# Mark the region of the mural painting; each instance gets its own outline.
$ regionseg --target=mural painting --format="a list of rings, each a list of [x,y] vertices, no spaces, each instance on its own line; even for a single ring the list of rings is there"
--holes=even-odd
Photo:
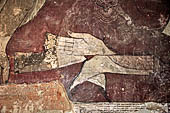
[[[0,89],[0,109],[2,113],[38,113],[115,113],[169,113],[170,89],[170,62],[170,53],[169,22],[170,8],[165,0],[90,0],[1,0],[0,5],[0,80],[1,84]]]

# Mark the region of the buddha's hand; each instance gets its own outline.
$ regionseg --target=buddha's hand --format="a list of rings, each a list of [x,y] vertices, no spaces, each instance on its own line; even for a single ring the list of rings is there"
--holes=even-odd
[[[83,51],[89,51],[89,55],[114,55],[115,53],[108,49],[103,42],[103,41],[97,38],[90,34],[86,33],[76,33],[69,31],[68,30],[68,34],[71,38],[78,39],[82,39],[86,44],[86,50]],[[85,45],[80,45],[79,43],[79,46],[83,46]]]

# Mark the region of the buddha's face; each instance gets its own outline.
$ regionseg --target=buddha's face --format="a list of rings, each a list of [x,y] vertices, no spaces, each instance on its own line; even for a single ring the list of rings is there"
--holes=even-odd
[[[117,6],[118,2],[117,0],[96,0],[95,3],[96,7],[96,11],[99,18],[104,22],[109,23],[116,20],[117,18],[117,12],[114,8]]]

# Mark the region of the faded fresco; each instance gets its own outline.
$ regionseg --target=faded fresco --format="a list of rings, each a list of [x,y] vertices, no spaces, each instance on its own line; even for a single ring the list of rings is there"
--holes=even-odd
[[[0,91],[0,113],[169,113],[170,111],[170,24],[169,20],[170,16],[170,6],[167,0],[0,0]]]

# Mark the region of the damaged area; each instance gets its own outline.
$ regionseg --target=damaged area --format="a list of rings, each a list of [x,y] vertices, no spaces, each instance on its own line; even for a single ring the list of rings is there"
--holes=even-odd
[[[43,62],[43,61],[45,57],[44,53],[22,53],[18,52],[16,53],[15,54],[15,58],[14,63],[15,69],[15,73],[19,73],[28,72],[37,71],[48,70],[49,68],[47,63]]]
[[[11,84],[0,86],[0,97],[1,95],[0,102],[0,109],[1,113],[25,113],[35,113],[46,110],[55,110],[62,111],[62,113],[65,111],[70,111],[72,110],[72,106],[68,98],[64,88],[60,82],[58,81],[55,81],[47,83],[29,84],[31,85],[23,84],[18,85],[14,84]]]

